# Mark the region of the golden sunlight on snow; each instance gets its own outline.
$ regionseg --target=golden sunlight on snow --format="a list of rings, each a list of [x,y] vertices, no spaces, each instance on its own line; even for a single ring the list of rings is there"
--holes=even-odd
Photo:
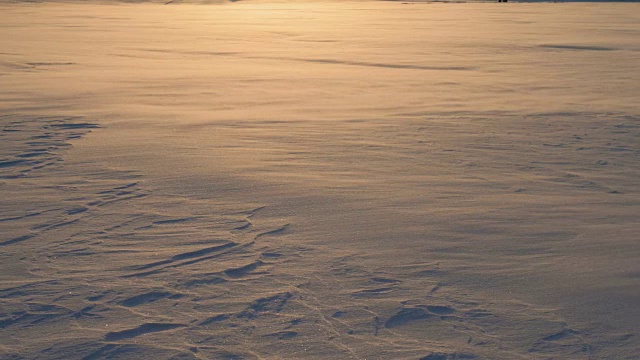
[[[640,351],[640,222],[640,60],[640,9],[637,4],[323,2],[143,3],[3,3],[0,10],[0,359],[581,359],[635,359]]]

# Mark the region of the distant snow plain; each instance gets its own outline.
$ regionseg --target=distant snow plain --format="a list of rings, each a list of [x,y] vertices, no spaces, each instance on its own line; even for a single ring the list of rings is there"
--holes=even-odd
[[[638,359],[640,347],[640,4],[427,4],[391,2],[245,2],[211,5],[1,3],[0,12],[0,359]]]

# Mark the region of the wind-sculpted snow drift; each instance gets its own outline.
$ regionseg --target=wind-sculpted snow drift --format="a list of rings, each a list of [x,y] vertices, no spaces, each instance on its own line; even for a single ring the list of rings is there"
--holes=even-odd
[[[265,353],[281,357],[340,358],[356,357],[442,359],[580,357],[590,355],[600,347],[627,341],[633,334],[594,334],[595,329],[572,327],[554,311],[511,300],[477,298],[448,283],[446,272],[441,272],[437,262],[387,264],[373,269],[357,261],[357,256],[337,256],[324,248],[304,244],[290,225],[255,218],[267,209],[260,205],[203,202],[189,198],[153,194],[140,185],[136,174],[64,162],[64,153],[70,141],[97,127],[78,118],[49,118],[3,115],[2,152],[11,156],[2,162],[3,191],[6,195],[3,205],[3,264],[14,264],[3,271],[6,280],[0,293],[4,314],[0,325],[10,341],[3,344],[3,351],[8,358],[106,358],[110,357],[153,358],[256,358]],[[323,266],[308,266],[319,261]]]
[[[636,10],[631,4],[606,7],[575,5],[564,15],[551,4],[523,7],[477,4],[411,6],[386,2],[278,4],[240,2],[231,6],[175,6],[46,4],[1,6],[0,97],[0,359],[550,359],[635,359],[640,348],[638,336],[638,240],[640,108]]]

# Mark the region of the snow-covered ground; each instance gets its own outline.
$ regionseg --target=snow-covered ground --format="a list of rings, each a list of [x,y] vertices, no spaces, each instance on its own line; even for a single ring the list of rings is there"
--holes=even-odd
[[[396,2],[241,2],[217,5],[6,3],[0,6],[0,354],[3,359],[475,359],[638,359],[640,344],[640,4],[405,4]]]

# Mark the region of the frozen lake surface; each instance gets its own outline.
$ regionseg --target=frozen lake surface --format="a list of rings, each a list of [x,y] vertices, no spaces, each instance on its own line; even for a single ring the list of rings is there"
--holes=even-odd
[[[0,4],[0,358],[5,359],[587,359],[638,359],[640,342],[640,4],[405,4],[398,2],[244,2],[214,5],[11,3]]]

